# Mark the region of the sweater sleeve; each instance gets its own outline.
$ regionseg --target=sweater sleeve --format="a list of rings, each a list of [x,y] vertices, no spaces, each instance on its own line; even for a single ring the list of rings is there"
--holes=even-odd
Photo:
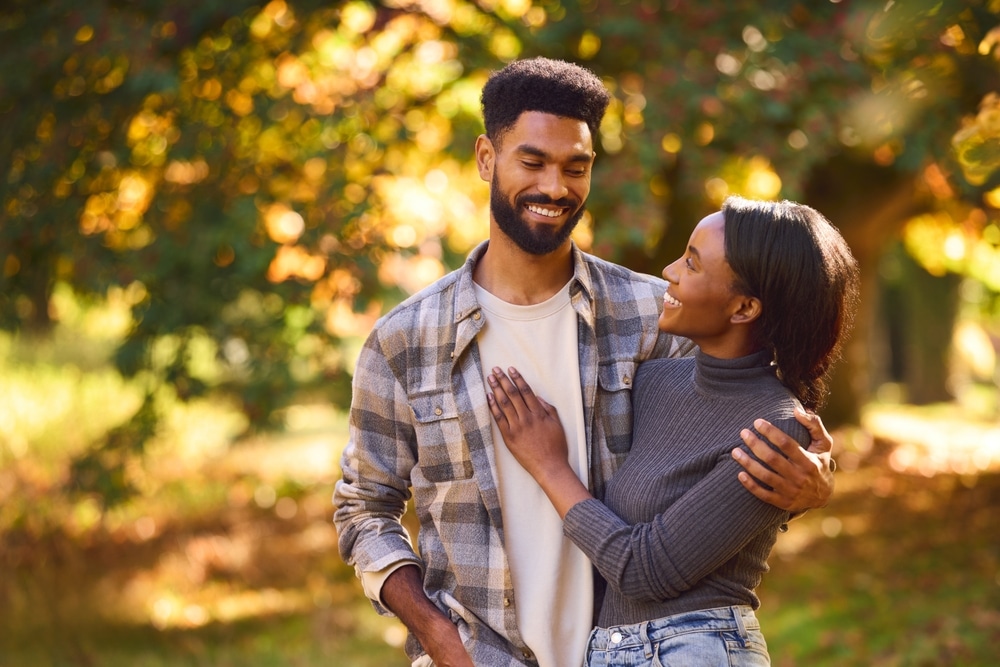
[[[741,467],[725,450],[710,472],[669,507],[649,522],[629,525],[597,500],[584,501],[572,507],[565,517],[564,532],[591,560],[609,584],[626,597],[648,601],[671,599],[679,596],[724,564],[761,531],[774,530],[788,519],[787,512],[757,499],[744,488],[737,478]],[[781,423],[780,427],[795,433],[790,424]]]

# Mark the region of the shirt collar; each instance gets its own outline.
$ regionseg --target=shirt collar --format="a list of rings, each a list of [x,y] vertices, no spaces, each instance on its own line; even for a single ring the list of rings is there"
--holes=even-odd
[[[480,309],[480,305],[476,299],[473,283],[473,274],[475,265],[484,254],[489,244],[488,240],[482,242],[471,251],[463,267],[459,280],[455,313],[455,322],[461,321]],[[584,254],[575,243],[571,241],[572,258],[574,270],[570,288],[570,295],[572,299],[580,291],[590,301],[593,297],[593,283],[588,264],[585,260]]]

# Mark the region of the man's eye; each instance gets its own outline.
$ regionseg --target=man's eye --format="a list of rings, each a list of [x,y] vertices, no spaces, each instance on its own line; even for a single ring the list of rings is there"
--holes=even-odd
[[[583,177],[587,175],[587,171],[583,169],[579,169],[575,170],[568,170],[566,173],[572,177]]]
[[[542,167],[541,163],[535,162],[522,162],[523,166],[530,169],[536,169]]]

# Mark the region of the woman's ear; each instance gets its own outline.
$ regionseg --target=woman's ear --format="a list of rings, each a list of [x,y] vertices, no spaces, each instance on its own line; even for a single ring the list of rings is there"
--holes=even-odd
[[[487,182],[491,182],[496,155],[495,147],[490,139],[484,134],[478,136],[475,146],[475,151],[478,171],[481,179]]]
[[[738,308],[732,316],[730,321],[734,324],[749,324],[756,320],[762,313],[762,303],[758,298],[751,296],[739,296]]]

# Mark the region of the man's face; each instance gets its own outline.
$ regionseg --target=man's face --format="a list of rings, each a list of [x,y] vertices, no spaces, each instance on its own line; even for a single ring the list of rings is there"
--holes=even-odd
[[[589,130],[585,122],[540,112],[525,112],[502,138],[498,148],[487,141],[487,156],[482,156],[481,171],[484,176],[491,171],[491,216],[499,230],[525,252],[536,255],[550,254],[564,244],[584,213],[584,205],[589,192],[594,154]],[[488,168],[486,174],[482,171],[483,163]]]

